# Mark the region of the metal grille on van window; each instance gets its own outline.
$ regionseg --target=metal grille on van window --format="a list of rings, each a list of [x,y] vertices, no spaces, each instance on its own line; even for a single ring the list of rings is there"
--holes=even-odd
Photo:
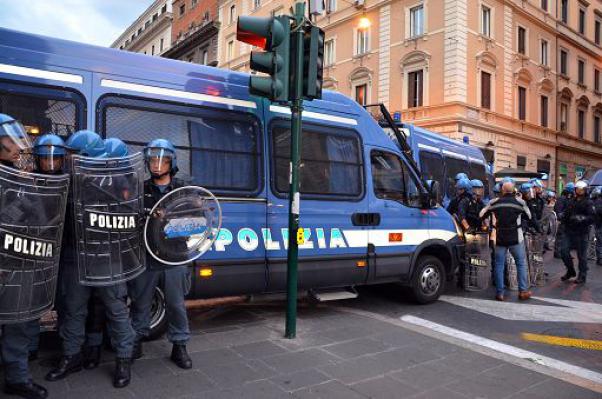
[[[40,98],[31,96],[0,92],[0,113],[7,114],[18,120],[25,126],[27,131],[33,136],[50,132],[56,133],[64,137],[70,136],[76,129],[76,107],[74,103],[66,101]]]

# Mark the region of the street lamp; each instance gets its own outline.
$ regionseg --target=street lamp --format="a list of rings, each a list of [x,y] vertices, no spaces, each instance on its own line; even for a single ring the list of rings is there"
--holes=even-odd
[[[371,25],[370,19],[368,17],[364,16],[360,18],[358,28],[362,30],[364,30],[368,29]]]

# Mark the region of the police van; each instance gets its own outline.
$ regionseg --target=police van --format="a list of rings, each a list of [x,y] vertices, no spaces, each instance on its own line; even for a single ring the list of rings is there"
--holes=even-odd
[[[66,137],[80,129],[93,129],[104,137],[120,137],[134,150],[139,150],[150,140],[161,137],[171,140],[177,148],[179,177],[211,190],[220,200],[223,216],[222,228],[211,250],[193,264],[193,277],[189,298],[284,292],[286,288],[286,273],[290,131],[290,109],[249,95],[247,74],[12,31],[0,28],[0,111],[19,119],[33,137],[51,131]],[[458,263],[459,240],[457,227],[449,214],[432,200],[436,190],[422,179],[413,161],[393,142],[367,111],[350,99],[336,92],[324,91],[323,99],[305,103],[302,146],[300,225],[304,228],[305,239],[299,250],[299,288],[317,293],[324,289],[351,288],[360,285],[396,282],[406,285],[419,303],[436,301]],[[165,322],[160,290],[154,308],[153,326],[157,329]],[[428,173],[443,173],[434,166],[429,166]],[[454,158],[436,148],[438,156]]]

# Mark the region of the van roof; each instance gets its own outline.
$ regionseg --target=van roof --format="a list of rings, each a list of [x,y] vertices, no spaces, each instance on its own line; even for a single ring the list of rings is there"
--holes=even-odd
[[[416,140],[416,142],[437,147],[443,150],[452,150],[467,156],[484,160],[484,156],[479,148],[473,145],[465,143],[461,141],[452,139],[441,134],[436,133],[412,124],[404,123],[405,127],[411,127],[415,137],[410,137],[410,140]]]

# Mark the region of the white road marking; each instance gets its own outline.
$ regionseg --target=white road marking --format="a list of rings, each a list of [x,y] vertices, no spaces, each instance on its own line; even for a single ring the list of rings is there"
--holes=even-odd
[[[536,371],[541,372],[574,384],[576,383],[575,378],[581,381],[580,385],[592,390],[602,393],[602,374],[585,368],[561,361],[519,348],[459,330],[410,315],[405,315],[400,318],[401,321],[450,337],[454,339],[466,342],[470,344],[469,346],[463,346],[474,350],[478,347],[484,348],[522,361],[519,365],[524,366],[524,362],[534,363],[542,367],[537,368],[533,367],[528,367]],[[504,361],[508,358],[500,358]],[[485,353],[496,357],[490,353]]]
[[[582,323],[598,323],[602,324],[602,305],[575,301],[536,297],[532,298],[563,306],[551,306],[526,303],[500,302],[492,300],[450,296],[445,295],[440,297],[442,301],[483,313],[506,320],[525,321],[561,322]]]

